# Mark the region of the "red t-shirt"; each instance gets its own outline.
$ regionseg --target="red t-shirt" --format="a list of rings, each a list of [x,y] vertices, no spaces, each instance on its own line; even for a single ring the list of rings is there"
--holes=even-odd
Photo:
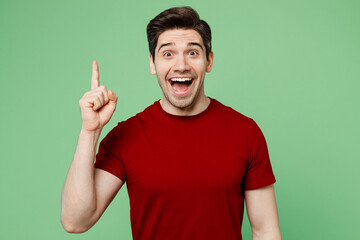
[[[101,142],[96,160],[95,167],[109,172],[126,182],[130,203],[130,214],[133,240],[206,240],[217,239],[236,240],[242,239],[241,233],[244,205],[244,190],[260,188],[275,183],[275,178],[272,171],[265,139],[260,129],[253,120],[220,103],[216,99],[211,99],[210,105],[200,114],[192,116],[180,116],[172,115],[164,111],[158,101],[130,119],[119,123]]]

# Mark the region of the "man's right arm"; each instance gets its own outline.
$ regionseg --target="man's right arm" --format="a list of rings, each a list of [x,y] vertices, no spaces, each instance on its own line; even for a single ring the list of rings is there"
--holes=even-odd
[[[103,86],[99,86],[99,75],[97,62],[93,61],[93,71],[91,83],[91,91],[84,94],[83,98],[79,101],[81,110],[82,120],[82,128],[79,135],[78,143],[75,154],[66,178],[63,188],[61,200],[61,222],[64,228],[67,232],[78,233],[86,231],[94,225],[103,213],[123,184],[121,180],[115,176],[105,171],[94,168],[94,161],[96,153],[96,149],[100,134],[103,127],[110,119],[116,107],[117,99],[117,95]]]

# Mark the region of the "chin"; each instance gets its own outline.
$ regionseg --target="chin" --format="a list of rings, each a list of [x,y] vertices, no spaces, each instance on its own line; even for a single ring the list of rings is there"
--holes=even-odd
[[[188,97],[181,99],[176,98],[172,97],[169,100],[168,98],[169,103],[173,106],[180,109],[185,109],[189,107],[193,104],[193,99],[192,97]]]

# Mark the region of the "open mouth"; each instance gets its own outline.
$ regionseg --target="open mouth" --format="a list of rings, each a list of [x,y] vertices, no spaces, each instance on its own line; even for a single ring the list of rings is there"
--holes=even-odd
[[[191,87],[194,79],[190,77],[174,77],[176,78],[171,78],[169,81],[173,90],[175,94],[183,95],[187,93]]]

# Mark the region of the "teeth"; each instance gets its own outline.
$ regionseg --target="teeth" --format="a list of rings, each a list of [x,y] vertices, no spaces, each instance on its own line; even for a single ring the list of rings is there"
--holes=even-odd
[[[172,78],[171,81],[180,82],[190,81],[193,79],[191,78]]]

